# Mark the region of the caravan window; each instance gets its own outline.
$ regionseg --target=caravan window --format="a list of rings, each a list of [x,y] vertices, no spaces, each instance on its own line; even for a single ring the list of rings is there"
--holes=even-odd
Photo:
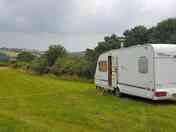
[[[138,69],[140,73],[148,73],[148,61],[147,57],[143,56],[144,57],[140,57],[138,61]]]
[[[107,70],[107,62],[105,61],[100,61],[99,64],[99,71],[104,72],[108,71]]]

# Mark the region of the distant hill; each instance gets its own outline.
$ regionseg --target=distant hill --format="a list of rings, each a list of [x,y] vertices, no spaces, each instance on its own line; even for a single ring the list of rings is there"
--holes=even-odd
[[[43,52],[45,51],[41,51],[33,49],[25,49],[13,48],[9,48],[4,47],[0,48],[0,53],[1,53],[5,54],[11,58],[15,58],[19,53],[25,51],[33,53],[35,56],[39,56],[45,53]],[[70,52],[69,54],[73,56],[81,57],[85,55],[85,51],[81,51],[79,52]]]
[[[80,56],[80,57],[85,55],[85,51],[80,51],[82,52],[71,52],[70,54],[74,56]]]
[[[19,52],[6,50],[2,49],[0,49],[0,53],[2,53],[10,57],[16,57],[17,56]]]
[[[41,56],[39,55],[43,54],[43,51],[41,51],[33,49],[25,49],[13,48],[9,48],[4,47],[0,48],[0,53],[1,53],[5,54],[11,58],[13,58],[17,56],[18,54],[19,53],[25,51],[30,52],[37,56]]]

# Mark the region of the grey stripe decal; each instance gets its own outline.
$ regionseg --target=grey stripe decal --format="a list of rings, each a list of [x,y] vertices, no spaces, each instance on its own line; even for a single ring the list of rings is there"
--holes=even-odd
[[[145,90],[148,89],[140,86],[139,86],[128,84],[119,82],[118,84],[128,86],[137,88]]]
[[[97,80],[102,81],[109,81],[107,80],[101,79],[97,79]]]

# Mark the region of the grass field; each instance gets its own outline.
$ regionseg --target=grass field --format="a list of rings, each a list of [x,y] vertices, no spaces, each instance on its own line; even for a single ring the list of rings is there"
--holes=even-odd
[[[0,71],[0,132],[167,132],[174,132],[176,129],[176,103],[171,101],[166,101],[158,103],[153,103],[150,101],[129,97],[128,96],[120,98],[107,94],[102,96],[97,95],[93,84],[77,82],[58,80],[56,78],[46,77],[42,77],[30,75],[9,69],[1,68]]]

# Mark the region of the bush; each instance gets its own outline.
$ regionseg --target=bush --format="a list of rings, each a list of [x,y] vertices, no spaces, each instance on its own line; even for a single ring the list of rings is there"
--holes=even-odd
[[[30,65],[31,71],[32,69],[35,73],[39,74],[43,74],[48,72],[47,63],[47,59],[42,57],[38,58],[33,61],[32,62]]]
[[[17,61],[29,62],[30,61],[34,60],[35,56],[30,52],[28,52],[24,51],[24,52],[19,53],[17,57]]]
[[[27,62],[15,62],[10,65],[12,68],[17,68],[26,69],[30,69],[26,67],[29,67],[29,63]]]
[[[85,68],[87,68],[86,61],[85,62],[84,58],[80,57],[76,57],[66,56],[67,57],[59,58],[58,59],[53,67],[52,66],[51,72],[55,74],[56,75],[63,75],[61,74],[67,75],[65,74],[70,75],[76,75],[81,76],[85,75],[87,69]]]

